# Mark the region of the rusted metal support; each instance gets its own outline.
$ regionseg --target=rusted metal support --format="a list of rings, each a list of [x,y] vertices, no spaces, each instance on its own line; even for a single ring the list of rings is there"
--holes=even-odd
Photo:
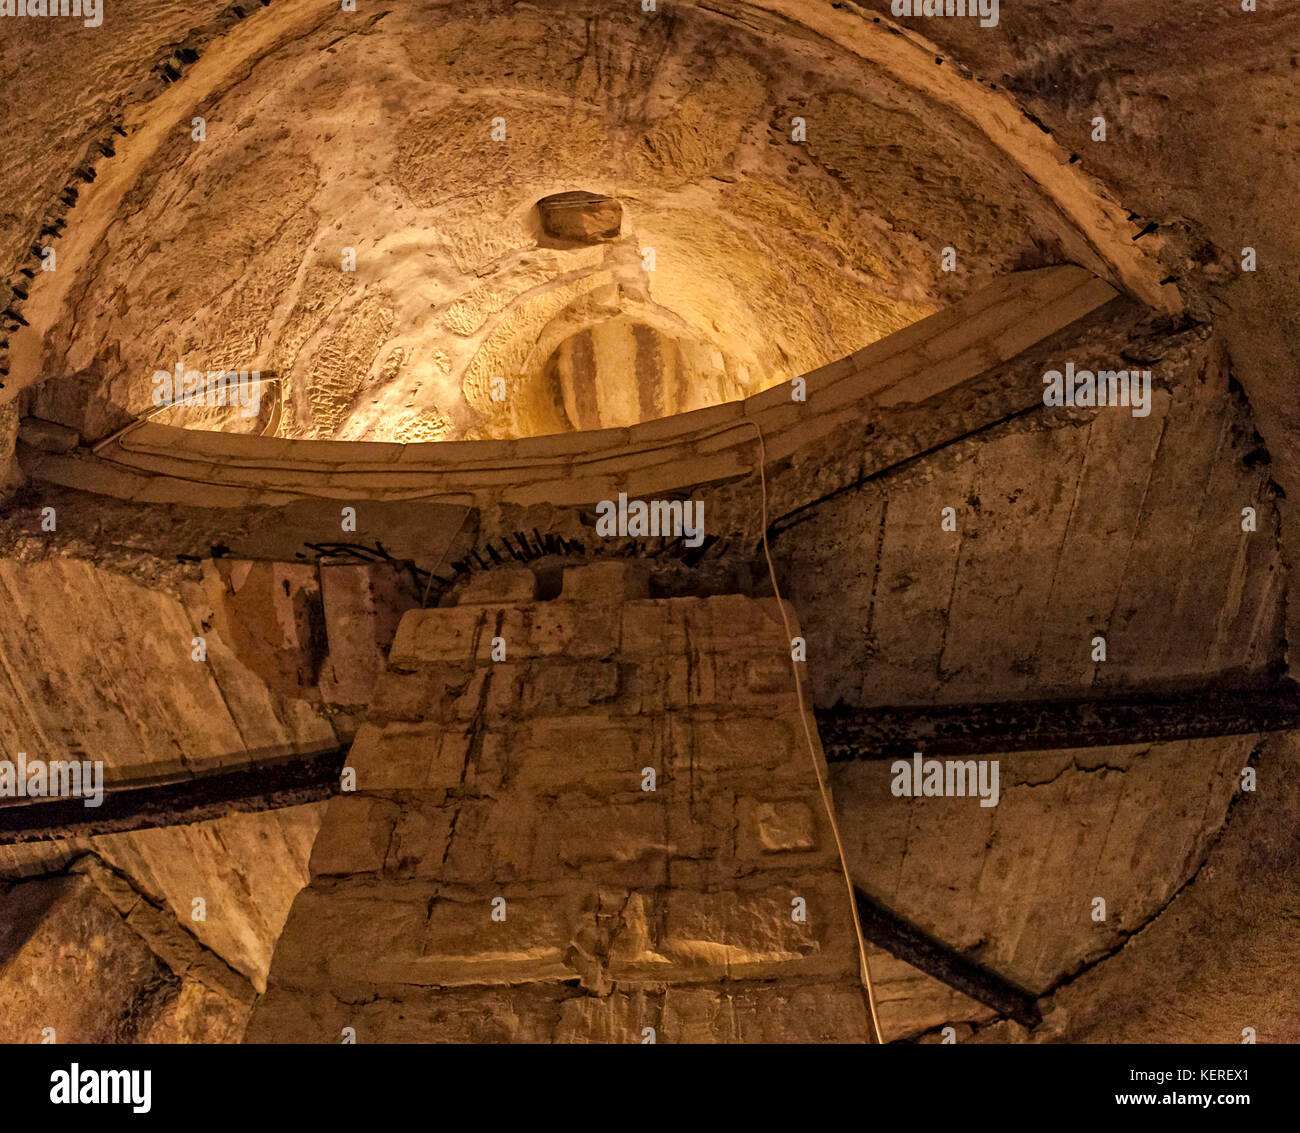
[[[894,759],[919,751],[929,755],[966,755],[1149,743],[1267,732],[1300,728],[1300,688],[1289,682],[1267,689],[1227,691],[1217,681],[1209,688],[1172,695],[1136,693],[1099,699],[1020,701],[974,704],[820,710],[815,714],[827,761]]]
[[[151,828],[182,825],[225,817],[232,814],[265,811],[320,801],[337,793],[347,748],[336,748],[308,755],[264,761],[234,769],[163,783],[115,788],[107,783],[101,806],[88,808],[81,797],[7,802],[0,806],[0,845],[97,836]]]
[[[936,979],[1025,1026],[1032,1027],[1042,1021],[1034,994],[927,933],[855,887],[855,897],[864,936],[873,943]]]

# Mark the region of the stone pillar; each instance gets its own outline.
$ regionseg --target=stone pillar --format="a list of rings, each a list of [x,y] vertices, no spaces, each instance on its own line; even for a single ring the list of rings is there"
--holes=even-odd
[[[254,1042],[340,1042],[351,1027],[358,1042],[690,1042],[867,1041],[850,906],[799,717],[786,636],[775,601],[732,596],[649,601],[633,564],[607,563],[567,570],[562,597],[539,603],[529,572],[493,571],[451,608],[410,612],[403,618],[372,710],[349,755],[357,790],[332,799],[311,860],[312,881],[294,903],[246,1038]]]

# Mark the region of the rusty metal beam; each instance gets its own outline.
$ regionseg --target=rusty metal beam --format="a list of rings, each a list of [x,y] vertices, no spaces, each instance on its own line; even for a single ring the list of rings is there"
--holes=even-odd
[[[917,751],[937,755],[965,755],[1166,742],[1210,737],[1259,733],[1300,728],[1300,688],[1290,681],[1267,689],[1225,690],[1217,681],[1209,688],[1176,694],[1158,695],[1138,692],[1097,699],[1022,701],[970,704],[818,710],[815,717],[828,761],[895,759]]]
[[[864,936],[873,943],[929,975],[1027,1027],[1032,1027],[1041,1022],[1041,1015],[1034,995],[991,969],[928,934],[874,899],[860,889],[855,888],[855,898]]]
[[[106,784],[102,805],[88,808],[80,798],[63,798],[34,801],[11,801],[0,806],[0,845],[89,837],[159,827],[183,825],[225,817],[232,814],[265,811],[325,800],[337,791],[347,748],[335,748],[307,755],[263,761],[235,769],[163,783],[115,788]]]

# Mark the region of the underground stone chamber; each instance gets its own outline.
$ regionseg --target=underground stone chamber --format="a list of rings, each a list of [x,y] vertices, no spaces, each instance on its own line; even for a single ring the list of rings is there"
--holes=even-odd
[[[1294,442],[1281,375],[1292,373],[1286,219],[1222,215],[1261,172],[1257,127],[1283,150],[1285,111],[1251,117],[1288,73],[1227,17],[1154,6],[1152,18],[1193,79],[1153,64],[1154,34],[1115,1],[1094,21],[1031,3],[1003,12],[1007,36],[888,14],[888,4],[682,3],[652,19],[629,4],[416,3],[352,16],[320,2],[142,7],[124,0],[87,52],[71,27],[41,42],[23,25],[0,48],[23,110],[1,169],[4,288],[0,757],[100,759],[115,790],[102,812],[0,804],[0,1014],[8,1041],[158,1041],[439,1041],[870,1042],[854,922],[860,923],[885,1042],[1184,1042],[1295,1041],[1300,1023],[1285,996],[1294,944],[1295,698],[1289,647]],[[1151,372],[1149,413],[1043,403],[1043,375],[1067,368]],[[891,790],[895,762],[921,749],[931,759],[998,763],[998,801]],[[1216,142],[1187,126],[1218,105],[1193,80],[1219,65],[1196,37],[1213,34],[1257,64]],[[702,506],[703,539],[598,530],[600,509],[623,498]],[[225,404],[158,405],[154,375],[250,375]],[[1259,244],[1262,288],[1236,270],[1242,241]],[[1114,143],[1091,145],[1081,124],[1107,114]],[[1271,12],[1268,39],[1294,42],[1295,17]]]

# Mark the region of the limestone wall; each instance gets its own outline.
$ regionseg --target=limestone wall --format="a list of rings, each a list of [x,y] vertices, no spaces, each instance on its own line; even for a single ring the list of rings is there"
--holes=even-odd
[[[176,781],[338,747],[333,725],[303,695],[272,688],[240,655],[228,629],[238,609],[220,627],[199,592],[186,603],[166,589],[146,587],[113,571],[70,558],[23,563],[5,558],[0,567],[0,758],[101,761],[106,792],[158,781]],[[272,949],[294,895],[306,881],[306,862],[320,819],[320,806],[309,805],[262,813],[232,814],[220,820],[95,837],[0,847],[0,878],[25,877],[61,868],[88,849],[131,875],[140,889],[257,987],[263,986]],[[370,676],[361,663],[376,640],[363,619],[347,619],[360,603],[343,600],[336,618],[339,664],[354,681]],[[267,619],[282,643],[290,637],[294,621]],[[194,635],[205,636],[209,659],[200,663],[192,657]],[[192,921],[194,899],[205,903],[205,919]],[[84,817],[91,822],[100,812],[88,808]]]
[[[337,743],[331,726],[304,701],[275,693],[241,662],[233,650],[174,595],[133,583],[114,573],[73,559],[26,563],[0,561],[0,750],[8,760],[24,750],[30,758],[103,760],[106,785],[217,770],[258,757],[285,756],[328,748]],[[194,637],[204,636],[209,660],[197,663],[192,656]]]
[[[1249,764],[1262,737],[1240,736],[1173,743],[987,756],[1000,764],[999,805],[985,808],[974,798],[905,798],[891,794],[892,760],[835,763],[832,775],[841,808],[843,837],[856,885],[955,949],[972,955],[1036,994],[1112,949],[1154,916],[1198,869],[1225,822],[1243,768]],[[1099,896],[1107,902],[1106,919],[1094,920],[1092,901]]]
[[[648,1026],[658,1041],[864,1041],[867,1028],[849,903],[799,719],[785,635],[776,603],[735,597],[647,601],[624,563],[566,571],[564,594],[551,602],[534,602],[531,573],[496,572],[466,605],[405,615],[373,711],[350,753],[358,790],[332,799],[311,859],[312,882],[295,901],[248,1035],[249,1041],[340,1041],[342,1027],[355,1027],[358,1041],[643,1041]],[[496,899],[504,900],[504,920],[492,919]]]
[[[265,988],[272,952],[295,896],[308,881],[308,859],[325,809],[323,802],[256,813],[236,814],[210,821],[92,837],[38,842],[0,847],[0,882],[56,873],[89,852],[130,878],[135,889],[259,991]],[[195,898],[203,899],[203,920],[194,920]]]
[[[819,707],[899,705],[1091,696],[1134,688],[1193,688],[1210,679],[1240,685],[1267,683],[1286,667],[1284,561],[1271,465],[1218,342],[1196,331],[1161,338],[1148,416],[1136,417],[1123,407],[1071,412],[1042,408],[828,499],[771,541],[784,591],[799,610],[809,642],[810,677]],[[1148,343],[1113,336],[1056,353],[1083,366],[1152,350]],[[1015,365],[1029,367],[1034,384],[1052,361],[1026,355]],[[1242,530],[1247,507],[1253,512],[1253,529]],[[1097,653],[1094,638],[1105,639],[1104,660]]]

